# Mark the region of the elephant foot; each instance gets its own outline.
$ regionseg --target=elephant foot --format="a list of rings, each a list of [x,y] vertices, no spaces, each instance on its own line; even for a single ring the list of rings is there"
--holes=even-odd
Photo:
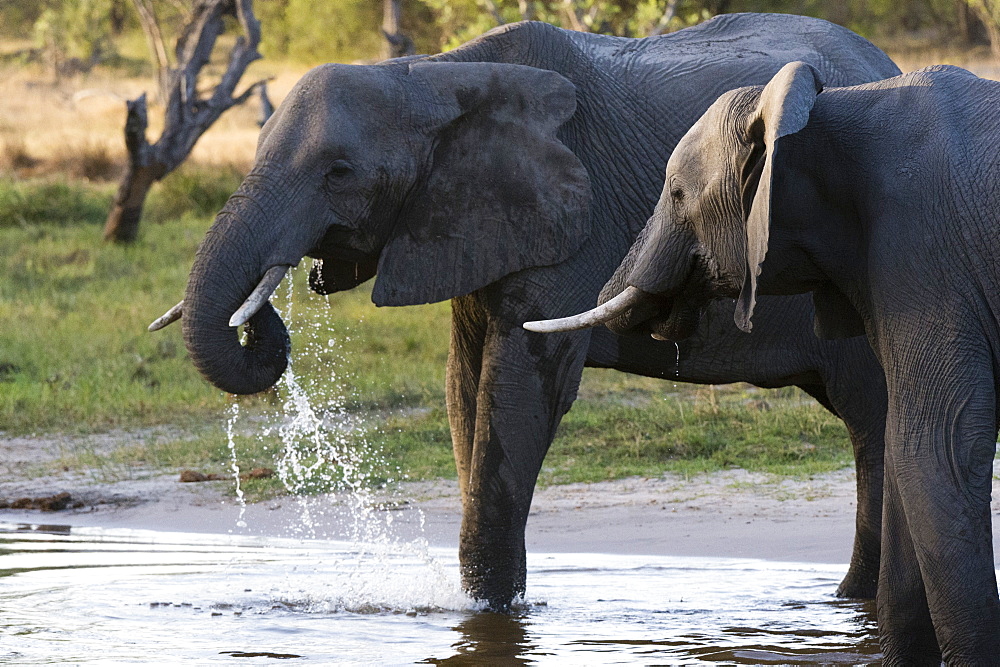
[[[525,591],[526,573],[525,554],[522,540],[515,545],[508,542],[499,544],[495,542],[485,544],[475,541],[470,545],[464,538],[460,547],[460,558],[463,588],[472,598],[484,606],[484,610],[493,612],[508,613],[515,609],[523,599]]]
[[[873,572],[870,568],[856,567],[852,565],[847,574],[840,584],[835,593],[836,597],[858,599],[875,599],[877,590],[878,574],[877,567]]]
[[[930,642],[922,647],[912,645],[900,650],[890,647],[882,647],[883,656],[882,664],[886,666],[895,665],[910,667],[941,667],[943,663],[936,642]],[[991,664],[975,662],[971,663],[954,663],[966,665]]]

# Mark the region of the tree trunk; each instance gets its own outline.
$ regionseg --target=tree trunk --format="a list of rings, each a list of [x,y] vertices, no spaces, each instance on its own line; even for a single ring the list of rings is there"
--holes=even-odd
[[[970,7],[985,29],[990,43],[990,48],[995,58],[1000,59],[1000,0],[967,0]]]
[[[395,58],[415,54],[415,48],[412,40],[403,33],[401,28],[402,6],[402,0],[383,0],[383,21],[381,30],[385,41],[383,45],[382,54],[383,59]]]
[[[239,95],[234,95],[235,88],[250,63],[259,58],[260,25],[252,11],[252,0],[196,0],[189,22],[182,30],[175,47],[175,68],[169,65],[151,0],[134,0],[150,45],[150,50],[159,70],[160,95],[165,106],[163,130],[158,140],[151,146],[146,139],[147,117],[146,94],[127,103],[127,117],[124,132],[129,164],[115,197],[104,230],[104,240],[130,244],[136,239],[144,201],[153,183],[165,177],[185,160],[201,135],[227,110],[246,101],[265,81],[257,81]],[[225,15],[233,15],[244,29],[229,54],[228,64],[218,84],[205,96],[199,95],[197,83],[202,70],[208,64],[218,36],[223,32]]]
[[[154,182],[160,179],[156,175],[157,170],[148,166],[138,167],[130,164],[120,184],[107,219],[103,234],[104,240],[122,243],[131,243],[136,240],[145,199]]]

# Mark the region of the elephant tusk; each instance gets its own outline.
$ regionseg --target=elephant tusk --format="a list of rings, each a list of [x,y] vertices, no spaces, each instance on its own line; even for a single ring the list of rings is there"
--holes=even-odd
[[[602,324],[618,316],[646,297],[647,293],[633,286],[629,286],[621,293],[603,304],[583,313],[559,319],[526,322],[522,325],[526,330],[543,333],[566,332],[588,328]]]
[[[229,326],[236,327],[243,325],[267,302],[291,266],[287,265],[273,266],[266,272],[255,289],[238,310],[233,315],[229,321]]]
[[[179,320],[182,316],[183,304],[183,300],[182,300],[157,319],[152,322],[148,327],[148,332],[154,332],[164,328],[175,321]]]

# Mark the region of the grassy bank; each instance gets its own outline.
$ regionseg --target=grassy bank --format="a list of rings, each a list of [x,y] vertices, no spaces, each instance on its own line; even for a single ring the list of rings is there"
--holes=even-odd
[[[168,468],[193,467],[224,473],[231,455],[221,426],[233,400],[204,383],[186,357],[179,325],[151,335],[145,326],[180,298],[195,249],[221,200],[234,188],[239,175],[216,173],[211,176],[188,173],[172,177],[153,194],[141,241],[132,248],[100,243],[100,227],[110,187],[68,182],[0,181],[0,202],[8,202],[0,226],[0,393],[0,430],[7,433],[92,432],[166,425],[181,426],[182,438],[133,439],[111,457],[72,452],[67,462],[121,471],[140,463]],[[541,477],[545,483],[600,480],[632,475],[657,475],[663,471],[696,472],[735,466],[784,473],[807,473],[840,467],[851,460],[843,425],[797,389],[766,391],[743,385],[700,387],[587,369],[577,404],[564,420]],[[367,287],[325,298],[309,292],[303,266],[279,290],[275,303],[291,324],[295,374],[321,412],[360,420],[363,434],[351,436],[352,447],[382,451],[381,471],[371,471],[374,480],[397,476],[400,469],[414,479],[454,475],[442,389],[449,327],[449,304],[376,310],[370,302]],[[241,466],[271,466],[283,446],[277,433],[257,438],[260,425],[275,421],[288,394],[283,390],[239,399],[241,416],[235,441]],[[179,201],[195,213],[178,215]]]

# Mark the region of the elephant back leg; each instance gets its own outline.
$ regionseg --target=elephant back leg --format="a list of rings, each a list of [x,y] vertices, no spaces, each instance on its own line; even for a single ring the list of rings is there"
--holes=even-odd
[[[887,407],[884,374],[866,339],[855,338],[827,342],[829,360],[822,371],[824,385],[800,387],[844,421],[852,444],[856,474],[856,529],[850,567],[836,594],[841,597],[858,598],[875,598],[880,567],[884,461],[885,420]]]

